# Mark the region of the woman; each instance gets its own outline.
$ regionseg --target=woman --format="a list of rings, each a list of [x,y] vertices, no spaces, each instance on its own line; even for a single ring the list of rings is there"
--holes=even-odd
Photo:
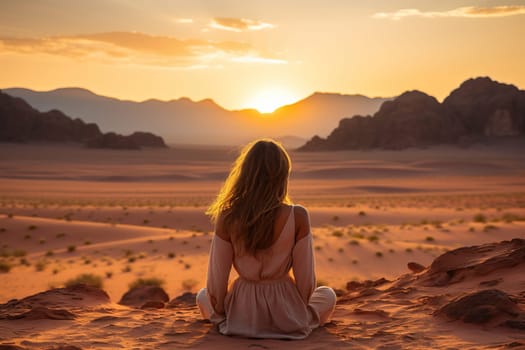
[[[201,289],[197,295],[197,303],[203,317],[216,323],[221,334],[261,338],[301,339],[307,337],[313,329],[330,321],[335,306],[336,298],[334,291],[328,287],[316,287],[315,268],[308,212],[304,207],[292,204],[288,195],[288,179],[291,168],[290,159],[284,148],[273,140],[263,139],[247,145],[235,162],[227,179],[215,201],[206,212],[215,223],[215,233],[211,245],[206,288]],[[228,282],[232,263],[239,276],[228,290]],[[292,268],[294,279],[289,273]]]

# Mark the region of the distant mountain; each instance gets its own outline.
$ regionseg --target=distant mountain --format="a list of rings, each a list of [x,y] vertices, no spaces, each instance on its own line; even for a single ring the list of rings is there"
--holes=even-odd
[[[418,147],[439,144],[467,144],[492,137],[525,135],[525,92],[512,85],[503,84],[485,77],[466,80],[440,104],[435,98],[418,91],[406,92],[393,100],[385,102],[373,116],[357,116],[342,119],[337,127],[325,138],[315,136],[299,149],[307,151],[380,148],[387,149],[401,149],[409,147]]]
[[[3,91],[14,96],[21,97],[40,111],[47,111],[51,109],[59,109],[70,115],[80,118],[86,122],[97,123],[103,131],[112,130],[121,133],[129,133],[135,130],[149,131],[160,135],[170,143],[239,144],[257,137],[270,137],[279,138],[283,135],[288,135],[284,140],[294,140],[289,146],[297,146],[303,143],[296,140],[305,140],[313,134],[327,135],[342,117],[358,114],[367,114],[375,112],[386,98],[370,98],[359,95],[346,95],[323,93],[316,93],[296,103],[282,107],[270,114],[261,114],[255,110],[228,111],[209,99],[195,102],[187,98],[165,101],[151,99],[141,102],[127,101],[101,96],[80,88],[65,88],[44,92],[40,92],[19,88],[10,88]]]
[[[100,148],[129,149],[138,149],[143,146],[150,147],[166,147],[162,138],[150,133],[136,132],[128,136],[123,136],[112,132],[103,134],[95,123],[86,123],[80,119],[72,119],[60,111],[55,109],[45,112],[39,112],[22,99],[13,97],[0,91],[0,142],[32,142],[37,141],[67,143],[83,143],[89,147]]]

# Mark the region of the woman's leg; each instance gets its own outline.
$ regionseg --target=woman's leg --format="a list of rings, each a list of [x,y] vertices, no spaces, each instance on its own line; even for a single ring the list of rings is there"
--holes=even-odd
[[[320,324],[321,326],[329,322],[334,311],[337,297],[333,289],[326,286],[316,287],[309,301],[309,305],[315,309],[319,315],[320,319]]]

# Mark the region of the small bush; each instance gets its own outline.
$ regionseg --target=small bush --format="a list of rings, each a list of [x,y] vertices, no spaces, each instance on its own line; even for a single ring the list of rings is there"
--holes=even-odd
[[[428,236],[424,239],[428,242],[434,242],[435,240],[432,236]]]
[[[176,256],[175,253],[171,252],[168,253],[168,258],[171,259],[172,259]]]
[[[59,239],[65,237],[66,234],[64,233],[58,233],[57,235],[56,233],[56,238]]]
[[[374,254],[378,257],[383,257],[383,253],[379,251]]]
[[[7,262],[2,260],[0,260],[0,273],[7,273],[11,270],[12,266]]]
[[[488,220],[487,219],[485,215],[481,213],[476,214],[473,218],[474,223],[475,222],[484,223]]]
[[[88,273],[84,274],[82,274],[76,277],[65,282],[65,286],[68,287],[77,286],[75,285],[83,284],[91,286],[102,289],[103,283],[102,279],[100,276]]]
[[[363,211],[359,211],[358,216],[366,216],[366,213]]]
[[[404,250],[408,253],[411,253],[413,251],[412,248],[407,248]]]
[[[379,237],[376,235],[372,235],[367,238],[370,242],[377,242],[379,241]]]
[[[46,256],[49,257],[54,255],[54,252],[51,250],[50,250],[46,252]]]
[[[359,241],[355,240],[351,240],[349,243],[350,245],[354,245],[356,246],[360,245]]]
[[[76,246],[74,245],[70,245],[69,247],[68,245],[67,251],[71,253],[75,251],[76,250]]]
[[[488,224],[490,225],[485,225],[483,229],[484,232],[487,232],[491,230],[495,230],[499,228],[498,227],[493,225]]]
[[[334,221],[338,221],[339,220],[339,216],[335,215],[332,217],[333,222]]]
[[[44,261],[38,261],[35,265],[35,270],[39,272],[44,271],[47,265],[48,264]]]
[[[33,230],[37,229],[37,226],[35,225],[30,225],[29,227],[28,225],[28,230]]]
[[[337,237],[341,237],[343,236],[343,232],[340,230],[336,230],[332,232],[332,236]]]
[[[13,251],[12,256],[17,257],[23,257],[27,255],[25,254],[27,254],[25,250],[17,249]]]
[[[191,291],[193,289],[197,286],[199,282],[197,280],[193,279],[187,279],[182,281],[182,288],[187,291]]]
[[[153,286],[162,287],[165,283],[166,282],[162,279],[154,277],[149,277],[151,278],[139,278],[129,284],[129,289],[132,289],[143,286]]]

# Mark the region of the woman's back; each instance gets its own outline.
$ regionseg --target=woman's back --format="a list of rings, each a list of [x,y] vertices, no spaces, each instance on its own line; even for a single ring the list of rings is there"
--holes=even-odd
[[[288,274],[292,264],[292,252],[295,242],[295,220],[293,206],[283,205],[277,213],[276,224],[276,232],[274,242],[270,247],[257,253],[256,256],[249,254],[243,253],[242,249],[236,248],[240,245],[233,244],[235,257],[233,263],[236,270],[241,278],[252,281],[269,281],[283,278]]]

